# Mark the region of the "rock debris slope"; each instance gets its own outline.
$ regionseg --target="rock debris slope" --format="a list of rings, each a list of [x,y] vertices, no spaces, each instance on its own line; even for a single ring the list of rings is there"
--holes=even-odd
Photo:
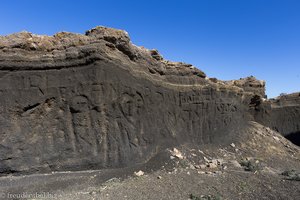
[[[229,144],[236,136],[236,128],[246,127],[248,122],[254,120],[279,131],[285,135],[299,131],[299,96],[291,97],[295,100],[288,101],[289,97],[275,100],[265,100],[265,83],[252,77],[234,81],[221,81],[207,78],[204,72],[189,64],[164,60],[157,50],[149,50],[132,44],[128,35],[125,31],[102,27],[96,27],[83,35],[63,32],[50,36],[40,36],[25,32],[0,37],[0,173],[32,173],[52,171],[95,169],[130,166],[147,161],[166,148],[185,143],[204,144]],[[282,117],[287,121],[280,123]]]

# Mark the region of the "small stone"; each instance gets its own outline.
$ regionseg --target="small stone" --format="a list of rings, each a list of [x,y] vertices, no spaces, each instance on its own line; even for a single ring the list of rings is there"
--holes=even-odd
[[[230,146],[234,148],[236,147],[234,143],[231,143]]]
[[[160,176],[158,176],[157,179],[162,179],[162,177]]]
[[[190,164],[189,167],[191,169],[196,169],[194,165]]]
[[[208,166],[210,168],[217,168],[217,165],[213,163],[209,163]]]
[[[205,162],[209,163],[211,161],[204,156],[203,159],[204,157]]]
[[[204,169],[208,166],[206,165],[203,164],[199,165],[200,169]]]
[[[206,165],[204,164],[200,164],[202,165],[194,165],[195,169],[205,169],[206,167]]]
[[[218,165],[218,160],[216,159],[214,159],[209,162],[215,165]]]
[[[95,191],[91,191],[89,194],[93,196],[96,195],[97,192]]]
[[[231,163],[234,167],[241,168],[241,166],[239,162],[235,160],[231,160],[230,163],[230,165]]]
[[[135,172],[134,173],[135,175],[139,177],[144,175],[144,172],[140,170],[141,171]]]
[[[222,165],[224,163],[223,159],[218,159],[217,162],[218,165]]]
[[[184,159],[184,157],[180,151],[178,149],[174,148],[173,151],[171,151],[172,156],[177,157],[179,159]]]
[[[204,154],[204,152],[200,150],[199,151],[198,149],[199,153]]]

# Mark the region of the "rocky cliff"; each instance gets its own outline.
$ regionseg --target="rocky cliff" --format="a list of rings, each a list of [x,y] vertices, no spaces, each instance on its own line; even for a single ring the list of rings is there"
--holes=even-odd
[[[260,101],[256,106],[256,112],[254,112],[255,120],[262,124],[271,128],[279,132],[287,138],[291,140],[291,141],[299,146],[300,144],[300,93],[294,93],[287,95],[282,95],[274,99],[271,99],[267,101]]]
[[[102,27],[95,27],[84,35],[62,32],[52,36],[40,36],[25,32],[0,37],[0,173],[33,172],[88,169],[129,166],[145,162],[167,147],[185,143],[194,143],[198,145],[209,144],[215,145],[229,143],[236,137],[238,127],[242,128],[249,121],[256,120],[286,134],[299,131],[299,97],[295,97],[292,103],[287,99],[265,101],[264,83],[252,77],[235,81],[226,82],[207,78],[204,72],[189,64],[164,60],[157,50],[149,50],[132,44],[127,33],[123,31]],[[286,123],[279,123],[283,116]],[[286,128],[292,123],[292,128]]]

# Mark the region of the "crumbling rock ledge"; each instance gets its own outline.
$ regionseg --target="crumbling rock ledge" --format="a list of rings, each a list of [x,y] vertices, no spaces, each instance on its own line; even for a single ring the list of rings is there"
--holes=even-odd
[[[35,35],[27,32],[23,32],[0,37],[0,69],[9,71],[16,70],[58,69],[84,65],[93,63],[98,60],[118,60],[122,58],[123,64],[131,64],[130,60],[137,64],[142,64],[140,66],[154,74],[167,75],[194,76],[198,76],[202,78],[207,77],[204,73],[191,65],[179,62],[172,62],[164,60],[157,50],[150,50],[131,44],[129,36],[125,31],[102,27],[97,27],[88,31],[84,35],[65,32],[58,33],[53,36],[45,36]]]
[[[33,173],[55,171],[93,169],[130,166],[145,162],[166,148],[185,143],[221,145],[228,144],[239,134],[236,130],[253,120],[266,124],[276,123],[274,101],[265,100],[264,83],[252,77],[230,82],[207,78],[204,72],[189,64],[164,60],[157,50],[149,50],[132,44],[128,35],[125,31],[102,27],[96,27],[83,35],[63,32],[50,36],[40,36],[25,32],[0,37],[0,170],[0,174],[19,173]],[[289,115],[290,111],[283,106],[281,111]],[[293,130],[299,131],[299,126],[295,125]],[[300,119],[297,114],[296,121]]]
[[[243,88],[245,92],[251,92],[256,94],[260,96],[261,97],[265,98],[266,97],[265,90],[265,81],[259,80],[252,76],[249,77],[243,78],[242,78],[238,80],[229,81],[225,81],[226,84],[232,85]]]

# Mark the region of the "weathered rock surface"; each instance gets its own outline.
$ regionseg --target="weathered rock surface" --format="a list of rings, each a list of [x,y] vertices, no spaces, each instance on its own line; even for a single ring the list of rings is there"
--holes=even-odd
[[[300,145],[300,93],[292,93],[294,94],[284,95],[280,96],[275,99],[271,99],[267,101],[259,101],[255,108],[256,112],[255,113],[255,120],[279,132],[289,139],[295,144]]]
[[[235,86],[240,87],[244,89],[244,91],[253,93],[258,95],[264,98],[266,96],[265,91],[265,81],[257,80],[255,77],[251,76],[250,77],[242,78],[238,80],[226,81],[224,82],[227,84],[229,84]]]
[[[264,102],[264,83],[251,77],[231,82],[206,79],[206,74],[188,63],[165,61],[157,50],[149,50],[131,44],[128,34],[124,31],[101,27],[96,27],[83,35],[68,33],[59,33],[53,36],[38,36],[26,32],[0,37],[0,174],[20,172],[30,173],[48,171],[75,170],[129,166],[145,162],[165,148],[188,142],[198,144],[211,144],[230,143],[237,133],[233,131],[233,127],[241,127],[251,120],[256,120],[280,131],[285,134],[290,131],[299,131],[299,96],[293,108],[288,100],[280,101],[276,110],[276,100]],[[279,127],[275,126],[283,113],[296,118]],[[285,129],[289,124],[293,124],[293,128]],[[293,115],[295,105],[298,113]]]

